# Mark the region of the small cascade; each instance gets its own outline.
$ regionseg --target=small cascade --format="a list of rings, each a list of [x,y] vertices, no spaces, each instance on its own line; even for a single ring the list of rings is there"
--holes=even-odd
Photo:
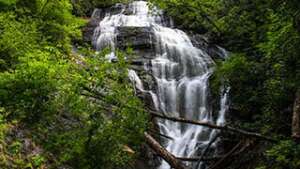
[[[216,122],[217,125],[221,126],[225,125],[226,121],[225,117],[226,113],[229,108],[228,100],[229,96],[227,95],[229,95],[230,87],[224,88],[226,87],[222,87],[221,92],[220,108],[218,118]]]
[[[145,89],[142,81],[138,75],[134,70],[129,70],[129,77],[134,84],[137,90],[143,93],[150,94],[156,110],[169,116],[174,117],[180,117],[188,119],[214,123],[220,125],[224,125],[225,121],[225,113],[227,109],[227,98],[228,90],[224,89],[223,96],[221,102],[221,108],[217,119],[213,118],[211,106],[209,102],[209,78],[213,72],[215,64],[213,60],[205,51],[195,47],[187,34],[180,30],[172,28],[172,21],[165,19],[162,12],[155,8],[149,9],[147,2],[143,1],[135,1],[127,5],[118,4],[119,12],[107,13],[95,30],[92,43],[98,51],[108,47],[113,51],[106,57],[109,59],[116,59],[114,52],[117,47],[118,28],[123,27],[147,27],[152,31],[151,39],[153,46],[152,56],[150,60],[150,71],[157,85],[151,89]],[[199,156],[201,152],[211,140],[216,131],[204,127],[168,121],[160,118],[157,123],[161,133],[173,138],[172,140],[166,140],[162,143],[167,150],[177,157],[192,157]],[[161,169],[169,169],[171,168],[164,160],[158,168]],[[197,164],[188,163],[186,164],[196,168]],[[199,168],[205,167],[200,164]],[[226,51],[221,52],[226,53]]]

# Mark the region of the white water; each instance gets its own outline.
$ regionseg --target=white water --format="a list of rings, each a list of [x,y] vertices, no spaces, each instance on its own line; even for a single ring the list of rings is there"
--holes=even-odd
[[[160,16],[160,11],[156,9],[156,14],[151,13],[145,1],[135,1],[129,5],[129,8],[123,7],[120,13],[112,15],[108,12],[105,18],[101,21],[94,34],[93,44],[98,51],[110,46],[113,52],[116,47],[115,45],[117,33],[116,31],[119,26],[125,27],[129,26],[140,27],[150,27],[153,29],[156,44],[155,49],[155,59],[152,60],[152,71],[157,83],[157,90],[149,91],[144,90],[142,81],[138,76],[136,72],[132,70],[129,71],[129,77],[135,83],[136,89],[142,92],[148,92],[151,94],[155,107],[158,111],[170,116],[209,122],[214,123],[211,107],[208,101],[209,88],[208,87],[208,79],[213,71],[214,63],[210,56],[203,51],[193,46],[192,42],[186,33],[180,30],[167,27]],[[178,157],[191,157],[199,155],[199,153],[209,142],[215,132],[210,129],[204,127],[173,122],[161,119],[157,121],[161,133],[173,138],[173,140],[167,140],[164,143],[165,148],[174,155]],[[225,120],[226,102],[227,94],[222,99],[221,109],[216,123],[224,126]],[[170,169],[170,167],[164,160],[158,169]],[[106,56],[110,59],[115,59],[114,52]],[[125,15],[124,12],[128,9],[132,11],[131,15]]]

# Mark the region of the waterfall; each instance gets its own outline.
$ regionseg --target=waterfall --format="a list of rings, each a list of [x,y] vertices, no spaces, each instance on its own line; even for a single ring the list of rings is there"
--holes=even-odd
[[[214,62],[210,56],[204,51],[194,46],[191,40],[187,34],[180,30],[171,28],[172,22],[164,20],[162,12],[154,7],[151,11],[146,1],[136,1],[126,5],[118,4],[119,12],[115,13],[108,12],[99,24],[94,33],[93,44],[97,50],[101,50],[107,47],[111,48],[113,52],[106,56],[109,59],[115,59],[114,51],[116,48],[116,43],[118,34],[117,27],[150,27],[153,33],[154,51],[150,69],[157,85],[154,89],[148,90],[144,89],[143,82],[135,71],[129,69],[129,77],[135,84],[137,90],[151,95],[156,110],[169,116],[174,117],[180,117],[207,122],[216,123],[220,125],[224,125],[227,97],[227,92],[223,95],[221,108],[217,121],[213,119],[211,106],[209,102],[209,78],[214,69]],[[193,157],[201,154],[201,150],[207,145],[216,131],[204,127],[168,121],[160,118],[157,122],[161,133],[174,139],[166,140],[162,143],[167,150],[177,157]],[[161,169],[169,169],[171,168],[164,160],[158,168]],[[195,169],[196,164],[187,163],[186,165],[192,165]]]

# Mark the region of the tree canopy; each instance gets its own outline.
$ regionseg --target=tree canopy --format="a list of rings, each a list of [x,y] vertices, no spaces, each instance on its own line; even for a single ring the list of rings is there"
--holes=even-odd
[[[81,29],[86,22],[72,14],[73,7],[70,1],[66,0],[1,0],[0,23],[0,145],[0,168],[57,168],[62,167],[104,169],[119,167],[131,167],[127,165],[139,154],[130,154],[123,148],[127,146],[134,150],[138,150],[142,140],[143,133],[147,126],[147,117],[142,102],[135,96],[132,86],[127,77],[127,65],[124,60],[125,53],[118,51],[119,63],[109,63],[105,58],[106,51],[97,54],[87,45],[79,47],[77,53],[73,52],[73,43],[81,40]]]

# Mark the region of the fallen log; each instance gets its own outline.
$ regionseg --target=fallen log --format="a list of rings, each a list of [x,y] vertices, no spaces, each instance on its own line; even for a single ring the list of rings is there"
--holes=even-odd
[[[219,126],[208,122],[204,122],[193,120],[186,119],[178,117],[171,117],[159,114],[154,112],[150,112],[150,113],[152,116],[168,120],[176,122],[186,123],[191,124],[203,126],[211,128],[235,133],[239,133],[239,134],[260,139],[266,140],[272,142],[276,142],[276,140],[272,138],[265,136],[262,135],[258,133],[250,132],[244,130],[238,129],[228,126]]]
[[[160,156],[173,168],[176,169],[186,169],[186,167],[182,164],[180,160],[176,159],[176,157],[169,152],[158,143],[152,136],[145,132],[144,134],[147,144]]]

